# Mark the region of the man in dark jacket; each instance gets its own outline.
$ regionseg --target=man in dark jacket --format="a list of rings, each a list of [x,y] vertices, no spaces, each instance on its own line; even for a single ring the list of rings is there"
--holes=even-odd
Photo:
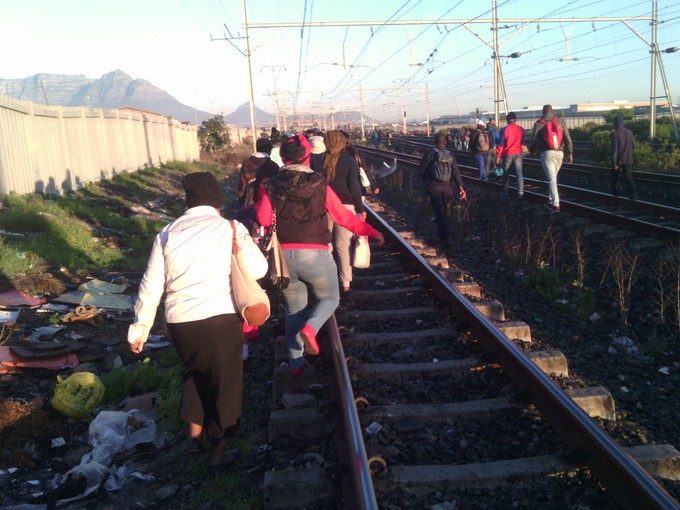
[[[612,151],[611,155],[612,167],[612,176],[611,180],[612,192],[613,196],[619,196],[619,178],[622,172],[627,184],[633,200],[637,200],[638,198],[635,185],[632,176],[632,171],[634,160],[633,150],[634,148],[634,137],[632,132],[628,129],[624,127],[624,120],[622,115],[619,114],[614,117],[614,129],[611,134],[611,143]]]
[[[448,224],[447,211],[450,199],[453,195],[452,182],[454,179],[458,187],[460,200],[466,200],[466,194],[460,172],[455,159],[446,149],[446,136],[438,133],[435,137],[435,147],[426,152],[421,159],[420,166],[421,177],[427,182],[428,194],[430,198],[435,219],[437,230],[442,244],[446,247],[450,247],[450,229]],[[435,172],[433,166],[438,164],[439,160],[449,160],[448,179],[440,180],[441,173]]]
[[[257,152],[244,161],[240,170],[240,176],[238,190],[238,200],[241,207],[247,206],[257,201],[259,189],[259,186],[263,179],[272,177],[279,171],[279,165],[270,159],[270,154],[273,146],[271,141],[266,138],[261,138],[256,141],[256,146]]]
[[[543,116],[533,126],[530,150],[531,154],[540,153],[540,160],[549,185],[549,200],[543,205],[552,213],[558,213],[560,210],[559,195],[557,185],[557,176],[565,156],[569,164],[573,162],[573,144],[569,132],[563,119],[558,118],[557,122],[562,133],[562,140],[559,146],[555,149],[551,148],[548,144],[544,135],[544,130],[548,128],[547,123],[552,122],[554,118],[552,105],[543,105]]]
[[[493,135],[487,130],[485,122],[480,119],[478,119],[476,128],[470,133],[469,150],[474,156],[475,163],[479,171],[479,178],[483,181],[488,181],[487,168],[486,170],[488,156],[490,149],[494,146],[493,141]]]

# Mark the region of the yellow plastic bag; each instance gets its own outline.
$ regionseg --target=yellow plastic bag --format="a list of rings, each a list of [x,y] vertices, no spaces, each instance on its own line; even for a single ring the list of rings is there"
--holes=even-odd
[[[65,380],[58,376],[58,382],[55,388],[52,404],[53,408],[65,416],[80,419],[86,418],[103,399],[105,394],[105,386],[95,374],[88,372],[79,372],[73,374]]]

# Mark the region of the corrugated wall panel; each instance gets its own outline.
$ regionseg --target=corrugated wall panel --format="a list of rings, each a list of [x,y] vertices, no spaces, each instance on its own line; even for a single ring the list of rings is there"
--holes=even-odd
[[[111,177],[121,172],[130,172],[149,165],[157,166],[172,160],[191,161],[199,158],[197,127],[184,125],[172,119],[126,111],[40,105],[0,95],[0,194],[42,191],[57,194],[82,187],[85,183]]]

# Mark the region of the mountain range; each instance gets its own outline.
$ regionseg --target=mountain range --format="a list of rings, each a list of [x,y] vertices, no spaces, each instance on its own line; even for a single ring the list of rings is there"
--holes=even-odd
[[[130,107],[174,117],[178,120],[195,124],[196,120],[200,123],[213,117],[211,113],[198,110],[180,102],[165,91],[142,79],[134,79],[120,69],[103,75],[97,79],[88,78],[84,75],[65,75],[40,73],[30,77],[17,79],[0,79],[0,93],[17,99],[52,105],[115,109],[123,107]],[[238,125],[250,126],[249,104],[245,103],[231,114],[225,116],[225,123]],[[256,107],[257,125],[275,123],[275,116]]]

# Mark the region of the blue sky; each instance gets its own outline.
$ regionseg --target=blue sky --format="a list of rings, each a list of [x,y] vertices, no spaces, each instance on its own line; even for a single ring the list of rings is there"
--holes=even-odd
[[[4,49],[0,67],[0,78],[23,78],[38,73],[83,74],[93,79],[119,68],[133,77],[150,81],[184,103],[214,113],[229,113],[249,98],[246,59],[239,51],[245,48],[243,38],[230,42],[212,39],[223,37],[228,29],[234,37],[244,36],[242,0],[60,0],[0,0],[0,46]],[[366,116],[386,121],[397,121],[403,106],[410,121],[425,119],[427,83],[431,119],[441,115],[493,109],[493,79],[491,60],[491,24],[396,26],[250,29],[255,103],[261,108],[274,113],[273,91],[280,91],[280,104],[291,115],[293,110],[323,112],[359,109],[361,86]],[[572,0],[541,2],[534,0],[498,0],[500,55],[522,52],[521,57],[501,59],[510,110],[547,103],[556,105],[617,100],[648,101],[650,94],[650,58],[648,45],[620,21],[589,23],[547,23],[547,18],[650,16],[652,0]],[[393,1],[247,0],[249,24],[336,21],[362,21],[459,19],[491,19],[491,0],[399,0]],[[659,48],[680,47],[680,2],[670,0],[658,0]],[[680,102],[680,52],[662,55],[674,101]],[[651,42],[649,21],[631,21],[630,26]],[[503,23],[503,19],[535,18],[529,25]],[[659,77],[657,95],[664,94]]]

